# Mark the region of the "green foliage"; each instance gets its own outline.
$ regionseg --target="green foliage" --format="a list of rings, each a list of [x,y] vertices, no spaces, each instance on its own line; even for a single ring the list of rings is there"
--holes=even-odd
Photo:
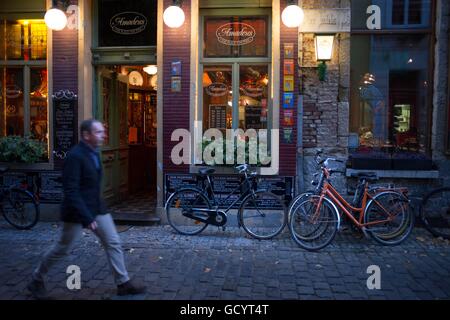
[[[327,66],[325,62],[323,60],[318,66],[318,76],[320,81],[325,81],[326,76]]]
[[[223,166],[235,166],[243,163],[237,161],[241,159],[238,156],[238,148],[236,140],[233,147],[233,155],[232,154],[227,155],[226,146],[227,148],[227,142],[232,143],[227,140],[223,138],[223,144],[221,148],[219,147],[214,150],[223,155],[222,160],[222,164],[214,162],[214,164],[208,163],[204,158],[203,161],[205,165],[207,165],[218,166],[216,165]],[[245,163],[255,166],[259,167],[264,166],[261,162],[260,156],[259,154],[259,150],[257,150],[257,160],[256,164],[254,163],[250,163],[249,150],[249,144],[247,141],[245,144]],[[202,155],[204,156],[203,151],[204,153],[205,149],[209,144],[215,142],[204,139],[202,142]],[[231,156],[233,156],[232,162],[232,164],[230,160]],[[268,155],[270,158],[270,151],[268,151]],[[212,152],[212,155],[215,156],[214,152]],[[230,163],[227,163],[227,159],[229,160]],[[259,149],[259,146],[256,147]]]
[[[9,136],[0,138],[0,162],[5,162],[34,163],[44,159],[47,154],[47,149],[45,143],[37,140],[32,139],[29,137],[13,136]]]

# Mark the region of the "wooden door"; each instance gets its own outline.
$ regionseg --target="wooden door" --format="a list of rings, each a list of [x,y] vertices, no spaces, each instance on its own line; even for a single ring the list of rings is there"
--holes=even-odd
[[[103,180],[103,196],[107,204],[109,205],[124,199],[128,196],[128,140],[127,109],[128,87],[127,77],[112,70],[104,67],[97,67],[97,103],[96,118],[104,124],[108,136],[102,149],[102,160],[104,173]]]

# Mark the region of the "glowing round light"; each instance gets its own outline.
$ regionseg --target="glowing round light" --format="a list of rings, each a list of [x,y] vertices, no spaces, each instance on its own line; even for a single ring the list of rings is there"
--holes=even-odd
[[[173,28],[177,28],[181,26],[184,23],[185,17],[183,10],[178,6],[170,6],[164,11],[163,18],[164,22],[168,27]]]
[[[292,28],[294,27],[298,27],[302,24],[304,17],[304,13],[302,9],[299,6],[295,5],[289,5],[283,10],[281,18],[286,27]]]
[[[157,72],[157,66],[153,65],[149,65],[149,66],[143,68],[143,71],[150,75],[155,75]]]
[[[54,8],[47,11],[44,17],[45,23],[46,24],[48,28],[58,31],[64,29],[67,23],[67,18],[65,13],[59,9]]]

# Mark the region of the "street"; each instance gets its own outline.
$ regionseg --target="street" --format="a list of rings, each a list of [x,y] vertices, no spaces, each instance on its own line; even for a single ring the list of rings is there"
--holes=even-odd
[[[318,252],[308,252],[301,249],[291,240],[287,230],[273,240],[263,241],[248,238],[243,230],[230,228],[224,231],[209,226],[201,235],[189,237],[175,234],[168,225],[142,227],[118,226],[124,249],[130,276],[148,287],[147,294],[128,297],[118,297],[104,252],[95,236],[87,231],[69,256],[49,272],[47,285],[52,299],[73,300],[85,299],[100,300],[144,299],[157,300],[261,300],[360,299],[450,299],[450,245],[448,241],[432,238],[425,230],[416,228],[409,239],[401,245],[393,247],[384,247],[368,239],[358,237],[347,231],[340,232],[331,245]],[[32,299],[26,287],[33,269],[50,245],[56,241],[61,227],[59,223],[39,222],[31,231],[16,230],[2,219],[0,225],[0,299],[9,300]],[[80,289],[69,290],[67,285],[71,273],[66,272],[70,265],[78,266],[81,273]],[[374,265],[380,269],[380,288],[367,289]]]

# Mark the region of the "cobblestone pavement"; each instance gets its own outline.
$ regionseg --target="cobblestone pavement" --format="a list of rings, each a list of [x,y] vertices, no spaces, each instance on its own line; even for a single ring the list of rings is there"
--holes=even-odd
[[[125,299],[203,300],[236,299],[262,300],[307,299],[450,299],[450,246],[448,241],[433,238],[422,229],[415,229],[411,237],[401,245],[393,247],[383,247],[369,239],[359,238],[345,231],[339,233],[332,244],[320,251],[313,253],[302,250],[291,240],[287,231],[273,240],[260,241],[249,238],[242,230],[236,229],[219,230],[210,226],[200,235],[191,237],[175,234],[170,227],[165,225],[145,227],[118,227],[123,245],[130,275],[148,286],[148,292],[144,295],[133,296]],[[65,300],[80,299],[120,299],[115,294],[115,286],[103,250],[94,235],[87,231],[69,256],[49,272],[47,285],[52,298]],[[49,246],[56,241],[62,224],[41,222],[30,231],[18,231],[0,219],[0,299],[32,299],[26,288],[33,269]],[[74,264],[81,268],[81,289],[72,291],[66,288],[67,267]],[[381,271],[381,290],[368,290],[367,285],[367,268],[371,265],[378,265]]]

